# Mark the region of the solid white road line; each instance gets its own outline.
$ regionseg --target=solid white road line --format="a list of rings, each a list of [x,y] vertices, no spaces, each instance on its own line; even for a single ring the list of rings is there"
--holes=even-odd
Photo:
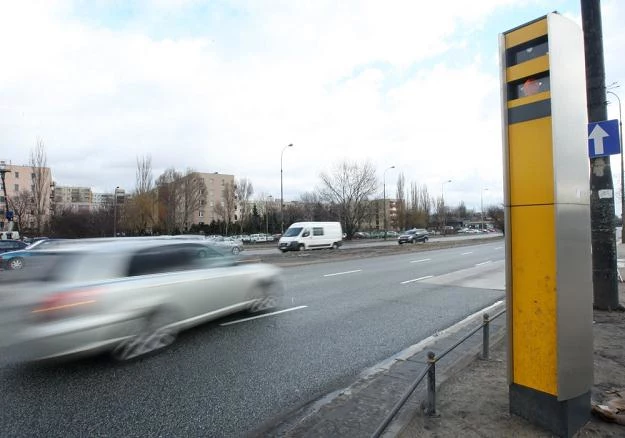
[[[275,315],[305,308],[309,306],[304,305],[282,310],[264,314],[250,317],[224,323],[220,324],[220,326],[226,326],[243,322]]]
[[[406,284],[414,282],[423,280],[428,279],[434,277],[431,275],[427,276],[426,276],[415,279],[404,281],[400,283],[402,284]]]
[[[342,272],[329,274],[325,274],[324,277],[329,277],[333,276],[349,274],[363,271],[360,268],[359,270],[355,270]]]
[[[460,254],[462,255],[466,255],[473,254],[472,250],[471,252],[467,252]]]
[[[503,249],[503,247],[496,247],[493,249],[498,250]]]
[[[476,264],[475,266],[480,266],[492,263],[492,261],[490,260],[488,261]]]
[[[427,259],[423,259],[411,261],[410,263],[419,263],[429,261],[432,259],[428,258]]]

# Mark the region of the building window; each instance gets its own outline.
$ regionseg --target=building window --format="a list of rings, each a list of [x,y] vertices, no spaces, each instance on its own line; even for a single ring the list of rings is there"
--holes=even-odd
[[[200,195],[204,195],[205,191],[204,189],[200,189]]]
[[[214,207],[214,201],[211,201],[210,203],[210,207]]]
[[[202,218],[204,217],[204,212],[202,211],[199,212],[199,217]]]
[[[16,193],[19,192],[19,184],[15,184],[14,186],[14,190]]]
[[[19,178],[19,173],[17,170],[15,173],[15,178]]]
[[[35,173],[31,173],[31,179],[35,179]]]
[[[200,205],[203,206],[205,205],[205,200],[200,200]]]

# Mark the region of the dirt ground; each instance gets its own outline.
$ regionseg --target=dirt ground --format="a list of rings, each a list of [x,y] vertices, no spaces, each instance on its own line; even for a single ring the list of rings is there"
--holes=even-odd
[[[437,395],[437,408],[441,418],[428,418],[417,414],[398,436],[405,438],[412,437],[427,437],[448,438],[461,436],[465,438],[480,437],[548,437],[552,435],[509,413],[505,346],[503,342],[491,351],[491,360],[485,361],[477,360],[466,369],[443,384]],[[592,392],[592,401],[602,403],[612,396],[610,391],[619,390],[625,397],[625,313],[594,311],[594,386]],[[591,421],[575,436],[579,438],[594,437],[625,437],[625,426],[606,422],[593,415]],[[625,286],[621,283],[620,290],[621,303],[625,302]]]

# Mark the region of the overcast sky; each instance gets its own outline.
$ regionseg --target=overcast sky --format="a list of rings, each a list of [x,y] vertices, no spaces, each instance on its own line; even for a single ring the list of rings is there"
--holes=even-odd
[[[280,157],[284,145],[295,144],[284,152],[284,199],[291,200],[319,185],[319,174],[345,159],[373,162],[381,182],[385,168],[397,166],[386,172],[386,193],[394,197],[397,175],[402,171],[408,183],[427,184],[432,195],[440,196],[442,181],[453,180],[444,186],[446,203],[456,205],[463,199],[469,208],[479,208],[481,191],[486,205],[502,202],[502,172],[498,48],[499,33],[555,10],[580,22],[579,0],[531,1],[508,0],[374,1],[164,0],[142,1],[107,0],[81,1],[62,0],[0,2],[0,158],[24,165],[38,137],[44,140],[53,177],[59,185],[92,186],[97,192],[111,192],[116,185],[131,191],[135,184],[136,156],[152,155],[155,178],[167,167],[233,174],[252,181],[256,193],[280,197]],[[624,85],[615,91],[625,97],[625,9],[622,0],[602,0],[607,83],[618,82]],[[613,161],[615,181],[619,185],[619,159]],[[616,104],[608,106],[611,119],[619,116]]]

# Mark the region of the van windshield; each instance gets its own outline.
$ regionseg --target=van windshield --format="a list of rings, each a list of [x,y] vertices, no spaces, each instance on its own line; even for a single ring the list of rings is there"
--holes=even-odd
[[[302,231],[302,227],[291,227],[285,232],[284,237],[294,237],[298,236],[301,232]]]

